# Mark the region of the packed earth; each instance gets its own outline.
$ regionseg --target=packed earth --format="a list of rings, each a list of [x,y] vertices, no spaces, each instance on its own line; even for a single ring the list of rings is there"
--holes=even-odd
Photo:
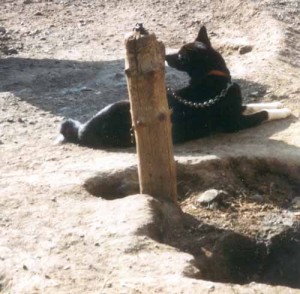
[[[299,0],[209,0],[143,0],[139,1],[95,0],[0,0],[0,266],[0,293],[254,293],[300,293],[300,4]],[[245,102],[280,102],[292,111],[291,117],[232,134],[220,134],[174,146],[177,174],[179,208],[171,203],[165,203],[146,195],[139,194],[137,167],[138,162],[135,148],[97,150],[70,144],[56,145],[60,124],[64,118],[70,117],[84,122],[108,104],[128,97],[124,71],[125,37],[137,22],[141,22],[164,43],[168,52],[194,40],[201,25],[206,25],[213,47],[223,54],[234,80],[241,86]],[[185,75],[166,67],[166,83],[176,89],[188,82]]]

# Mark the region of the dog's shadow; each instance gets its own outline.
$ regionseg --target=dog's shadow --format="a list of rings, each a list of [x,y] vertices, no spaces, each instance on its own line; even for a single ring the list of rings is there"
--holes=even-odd
[[[17,58],[12,57],[0,60],[0,92],[11,92],[18,97],[42,110],[47,111],[59,116],[71,117],[82,120],[91,116],[108,104],[123,99],[128,99],[126,79],[124,72],[124,59],[89,62],[83,61],[48,59],[39,59]],[[187,74],[175,70],[167,66],[166,69],[166,84],[176,89],[180,88],[187,84],[189,80]],[[266,91],[267,87],[264,85],[244,80],[236,80],[241,86],[246,98],[253,92],[257,92],[257,95],[263,95]]]
[[[78,120],[84,122],[108,104],[124,99],[128,99],[126,77],[124,73],[124,59],[89,62],[83,61],[48,59],[32,59],[12,57],[0,60],[0,92],[10,92],[20,99],[44,111],[49,112],[61,118],[70,117]],[[243,131],[236,134],[220,134],[208,140],[202,139],[176,147],[174,151],[180,154],[188,150],[195,151],[195,146],[206,144],[210,142],[218,144],[220,140],[227,143],[243,140],[249,137],[255,138],[260,136],[259,140],[268,141],[271,136],[287,128],[293,122],[293,118],[265,124],[256,128]],[[176,89],[182,87],[188,83],[188,76],[184,73],[179,72],[166,66],[166,84]],[[255,91],[260,95],[266,92],[267,86],[246,80],[237,80],[241,87],[247,98],[251,92]],[[133,147],[125,152],[135,152]],[[280,143],[289,148],[296,148],[286,144]],[[262,99],[256,98],[257,103]]]

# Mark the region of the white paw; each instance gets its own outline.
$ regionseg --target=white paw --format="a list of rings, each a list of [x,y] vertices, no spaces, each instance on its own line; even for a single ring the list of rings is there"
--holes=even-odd
[[[287,108],[284,108],[280,109],[266,109],[266,110],[268,113],[268,118],[269,122],[271,120],[283,119],[286,118],[291,115],[291,110]]]
[[[59,145],[65,143],[65,139],[63,135],[60,134],[53,142],[53,145]]]
[[[282,108],[283,106],[283,104],[281,102],[277,101],[278,102],[273,102],[259,103],[255,103],[247,104],[245,109],[251,112],[257,112],[262,110],[271,109],[275,109]]]

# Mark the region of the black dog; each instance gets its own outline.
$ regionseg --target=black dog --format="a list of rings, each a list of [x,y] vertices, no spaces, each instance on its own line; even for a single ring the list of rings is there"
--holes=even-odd
[[[172,110],[172,131],[173,143],[180,143],[206,136],[215,132],[234,132],[258,125],[265,121],[270,120],[284,118],[290,115],[290,109],[274,109],[280,107],[280,102],[270,103],[242,105],[242,97],[240,88],[236,83],[232,83],[230,73],[222,56],[212,48],[205,26],[203,26],[194,42],[185,45],[175,54],[165,55],[168,65],[178,70],[186,72],[190,77],[190,82],[187,87],[174,91],[168,88],[168,100],[169,106]],[[116,147],[128,147],[134,144],[132,138],[130,108],[129,101],[121,101],[110,105],[103,109],[90,120],[84,124],[69,119],[63,122],[60,131],[66,141],[95,148]],[[257,113],[245,115],[245,110]]]

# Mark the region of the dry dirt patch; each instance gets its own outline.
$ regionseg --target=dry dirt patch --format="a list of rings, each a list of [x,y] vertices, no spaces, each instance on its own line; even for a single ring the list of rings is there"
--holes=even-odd
[[[272,158],[258,158],[237,157],[233,158],[213,159],[204,160],[198,164],[177,164],[179,198],[184,215],[174,223],[165,216],[167,220],[161,221],[164,225],[160,236],[154,239],[169,244],[193,255],[195,259],[193,263],[200,271],[189,276],[196,278],[226,282],[231,282],[244,284],[253,281],[262,282],[268,284],[283,285],[300,288],[299,279],[300,269],[298,265],[300,256],[299,229],[299,204],[292,203],[300,191],[299,162],[285,162]],[[104,197],[109,200],[138,192],[138,181],[136,165],[127,169],[100,173],[85,181],[85,187],[92,195]],[[211,202],[203,207],[197,200],[201,192],[211,188],[223,189],[227,192],[221,200]]]
[[[274,262],[284,270],[284,281],[277,271],[257,275],[258,268],[244,268],[247,275],[236,277],[229,269],[229,264],[239,265],[229,256],[230,263],[220,257],[224,251],[223,243],[212,237],[215,231],[230,243],[231,236],[222,233],[235,228],[237,234],[246,234],[256,249],[257,240],[268,241],[268,234],[262,234],[261,219],[270,227],[280,220],[270,238],[281,230],[286,222],[294,223],[295,211],[284,212],[292,197],[300,196],[297,184],[298,168],[288,169],[299,163],[299,66],[297,62],[299,54],[299,1],[209,1],[140,1],[137,5],[129,1],[78,1],[58,0],[4,1],[0,2],[0,154],[1,260],[1,287],[12,293],[195,293],[199,292],[250,293],[286,293],[299,291],[263,284],[235,285],[204,281],[186,277],[199,277],[202,258],[212,253],[216,256],[208,266],[209,271],[200,273],[204,278],[221,281],[220,271],[227,275],[225,280],[244,283],[252,280],[274,284],[294,286],[286,280],[296,281],[286,265],[292,259],[277,259],[286,255],[273,247]],[[171,220],[179,227],[170,228],[160,223],[170,215],[178,215],[162,208],[151,198],[139,195],[110,201],[95,197],[85,190],[84,181],[100,170],[108,178],[117,178],[125,172],[126,177],[113,183],[107,190],[112,198],[133,193],[129,188],[133,179],[126,171],[136,164],[135,150],[91,150],[71,145],[53,146],[59,122],[67,115],[84,121],[106,104],[127,96],[123,64],[123,37],[137,21],[141,21],[164,41],[167,47],[178,47],[183,43],[194,39],[201,23],[206,24],[214,45],[222,51],[235,79],[241,84],[246,101],[269,101],[280,100],[293,110],[293,118],[232,135],[220,135],[175,147],[176,160],[183,165],[179,170],[179,183],[184,211],[192,216],[185,221],[179,218]],[[276,158],[282,165],[267,165],[269,172],[260,174],[258,184],[256,173],[250,174],[246,186],[238,175],[244,170],[228,166],[227,157],[249,157],[249,165],[243,166],[251,171],[252,161],[258,158]],[[196,206],[194,200],[203,188],[226,188],[230,194],[226,205],[215,210]],[[168,70],[167,81],[173,88],[182,85],[182,75]],[[236,215],[253,223],[254,227],[241,226]],[[200,241],[193,247],[190,242],[207,235],[208,247]],[[263,269],[275,269],[267,260],[255,255],[258,261],[265,261]],[[243,46],[251,46],[253,50],[244,55],[238,54]],[[260,204],[249,199],[257,194],[264,198]],[[286,248],[294,253],[295,261],[298,253],[294,251],[293,243],[288,243]],[[205,163],[207,157],[219,160],[220,164]],[[224,220],[225,229],[217,227],[219,218]],[[211,182],[200,179],[203,171],[206,175]],[[221,269],[213,278],[211,269]],[[153,227],[150,231],[139,230],[149,225]],[[281,240],[292,240],[289,233]],[[202,246],[207,252],[199,252]]]

